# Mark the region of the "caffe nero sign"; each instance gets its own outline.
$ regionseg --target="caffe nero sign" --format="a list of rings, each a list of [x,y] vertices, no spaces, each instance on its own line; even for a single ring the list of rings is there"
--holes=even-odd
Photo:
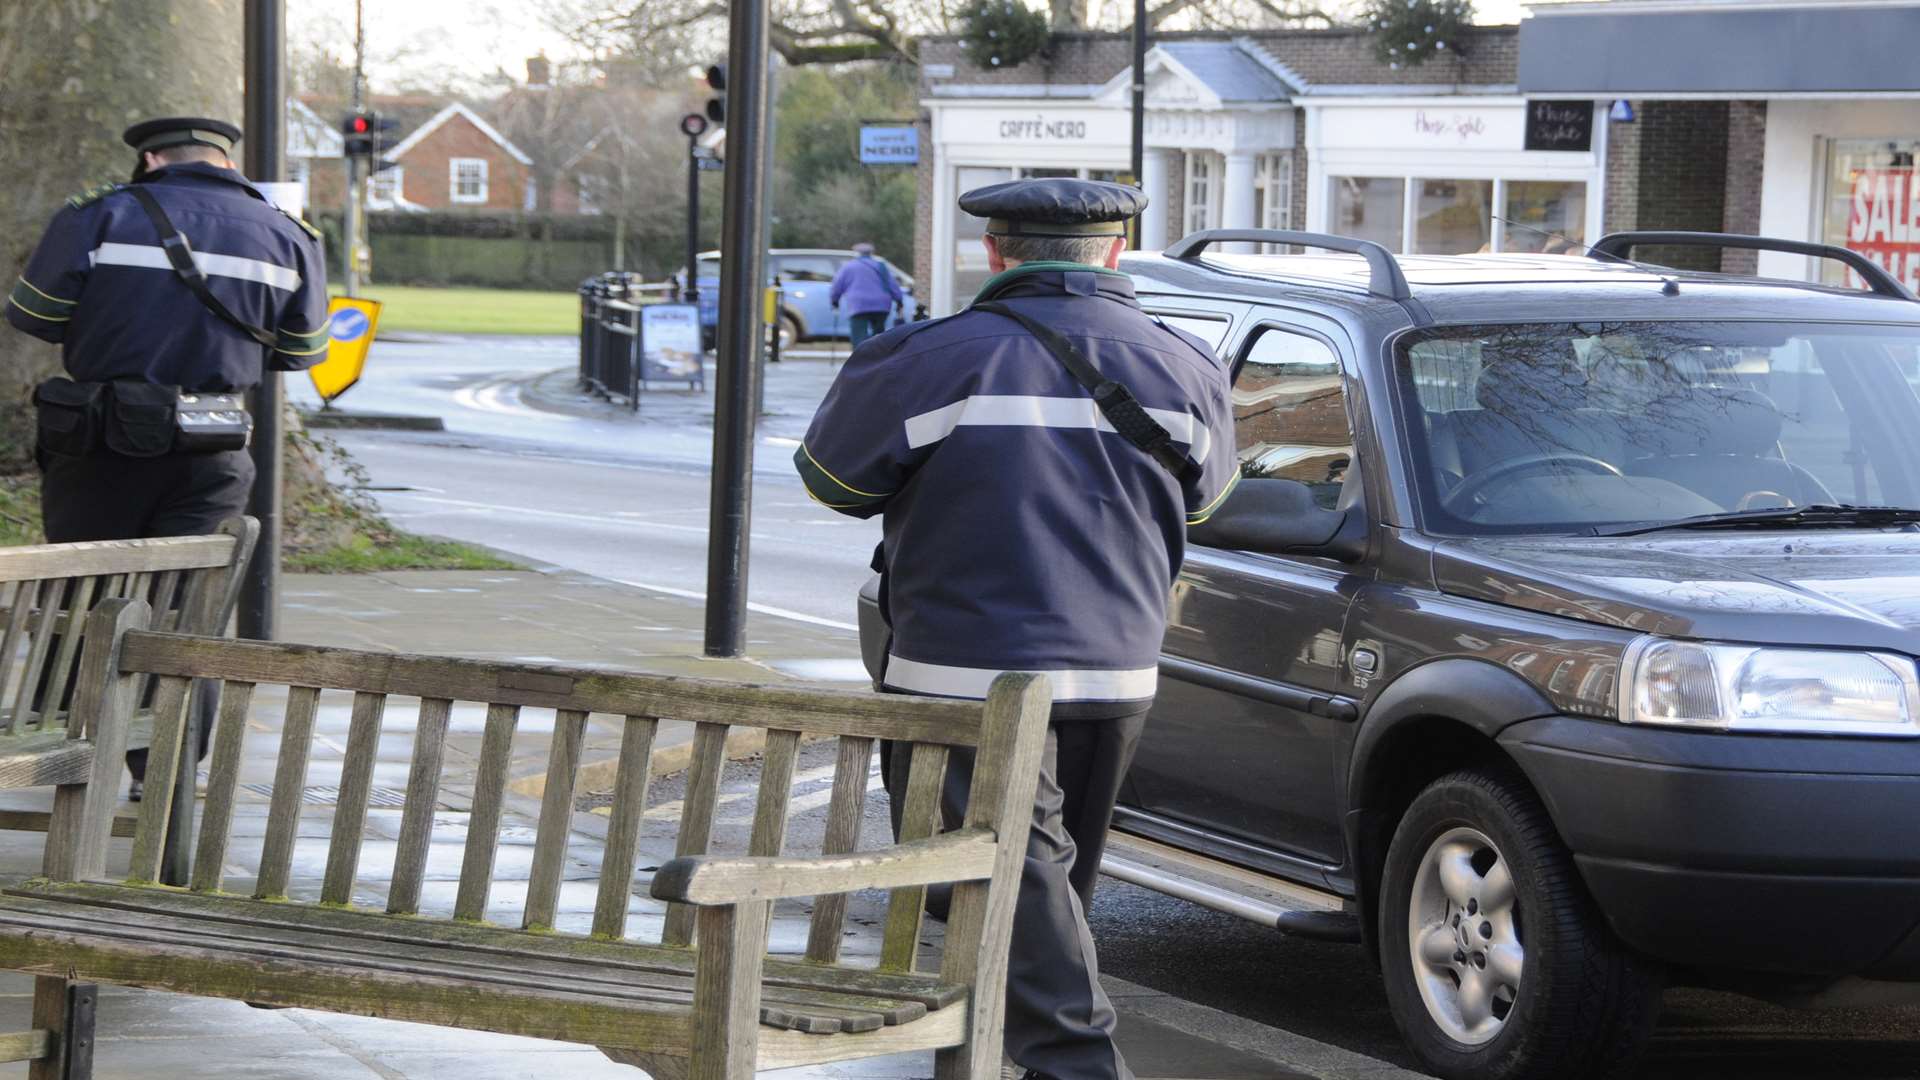
[[[1524,148],[1529,151],[1562,151],[1585,152],[1591,149],[1594,102],[1582,100],[1530,100],[1527,104]]]

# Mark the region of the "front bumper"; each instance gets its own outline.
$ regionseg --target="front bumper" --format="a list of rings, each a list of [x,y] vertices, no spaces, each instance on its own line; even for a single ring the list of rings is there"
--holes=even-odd
[[[1604,916],[1624,942],[1665,962],[1711,969],[1920,981],[1920,741],[1908,740],[1689,732],[1556,717],[1518,723],[1499,737],[1540,793]]]

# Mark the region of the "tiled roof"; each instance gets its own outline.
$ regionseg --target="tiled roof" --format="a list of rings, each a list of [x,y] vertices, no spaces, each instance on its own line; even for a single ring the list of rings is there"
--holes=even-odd
[[[1285,100],[1295,91],[1270,70],[1233,41],[1170,41],[1158,45],[1159,50],[1198,78],[1224,102],[1263,101]]]

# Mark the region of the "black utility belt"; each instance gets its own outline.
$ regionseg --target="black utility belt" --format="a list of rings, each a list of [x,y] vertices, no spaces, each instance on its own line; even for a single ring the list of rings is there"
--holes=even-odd
[[[38,422],[38,447],[45,453],[83,458],[103,448],[126,457],[149,458],[175,453],[200,454],[240,450],[249,446],[253,423],[242,394],[184,392],[180,388],[132,380],[80,382],[57,376],[38,385],[33,396]]]

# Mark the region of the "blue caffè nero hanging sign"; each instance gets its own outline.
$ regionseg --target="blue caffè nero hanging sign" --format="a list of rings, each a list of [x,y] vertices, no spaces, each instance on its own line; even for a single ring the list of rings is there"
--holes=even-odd
[[[919,133],[915,126],[893,125],[863,125],[860,129],[860,162],[865,165],[917,165],[919,160]]]

